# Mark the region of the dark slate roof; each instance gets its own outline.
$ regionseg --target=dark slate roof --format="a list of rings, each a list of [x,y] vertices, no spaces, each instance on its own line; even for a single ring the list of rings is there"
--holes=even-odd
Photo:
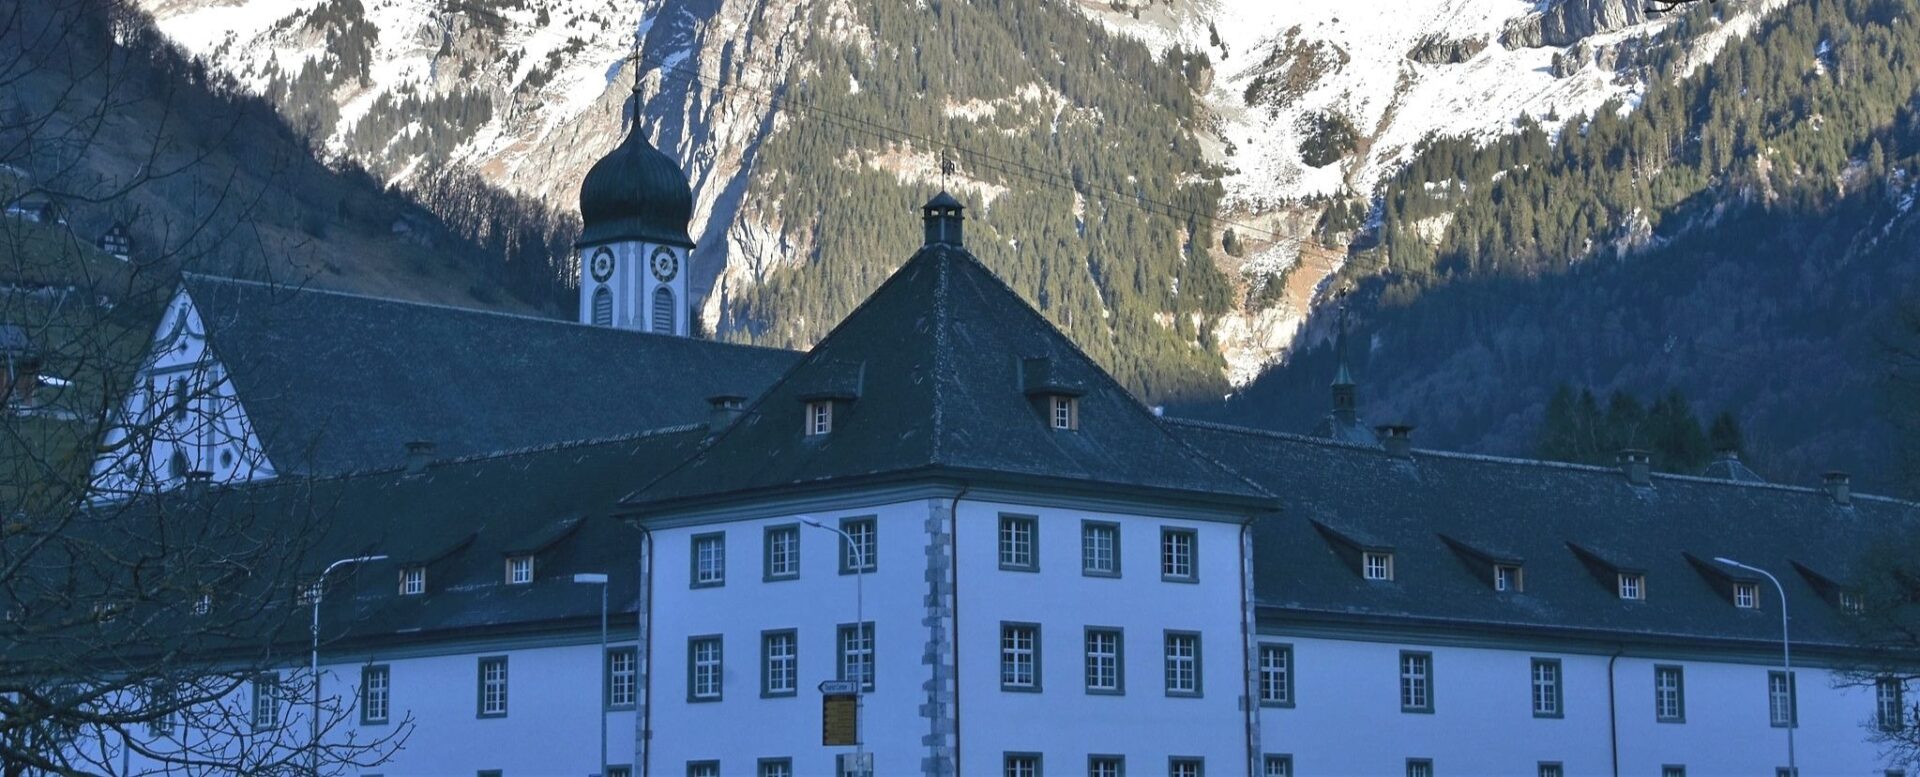
[[[634,121],[624,142],[594,165],[581,182],[580,201],[583,229],[579,242],[584,245],[629,240],[693,246],[687,230],[694,207],[689,181],[675,161],[651,145],[640,122]]]
[[[391,559],[369,564],[352,578],[353,613],[329,609],[325,639],[468,636],[482,629],[523,630],[583,619],[598,622],[598,587],[573,583],[575,573],[606,573],[609,578],[609,609],[615,613],[633,613],[638,605],[637,564],[641,532],[609,517],[621,492],[689,455],[707,435],[704,425],[670,430],[436,463],[417,476],[398,468],[324,479],[277,481],[241,489],[223,504],[298,521],[311,510],[329,529],[311,555],[317,568],[325,559],[385,553]],[[398,573],[403,566],[427,564],[427,593],[415,596],[398,595]],[[524,586],[505,583],[505,558],[533,553],[535,581]]]
[[[584,325],[568,322],[187,274],[182,282],[207,324],[214,355],[229,369],[241,403],[280,473],[330,474],[401,462],[405,442],[434,441],[441,456],[456,457],[628,434],[707,420],[707,396],[725,393],[756,395],[801,357],[798,353]]]
[[[1823,590],[1797,568],[1845,581],[1865,550],[1889,533],[1920,531],[1920,504],[1857,495],[1844,507],[1820,490],[1655,473],[1649,487],[1634,487],[1615,469],[1425,451],[1398,458],[1376,447],[1188,421],[1170,421],[1179,436],[1282,497],[1280,512],[1258,518],[1255,535],[1256,599],[1262,619],[1343,623],[1396,622],[1441,627],[1629,639],[1639,636],[1778,644],[1779,616],[1770,586],[1763,586],[1761,610],[1738,610],[1699,560],[1724,556],[1774,572],[1788,590],[1796,644],[1845,646],[1848,634],[1832,590]],[[1323,526],[1394,553],[1394,582],[1365,582],[1350,551]],[[1524,563],[1525,591],[1517,594],[1492,591],[1490,569],[1475,566],[1515,557]],[[1619,600],[1608,567],[1646,573],[1646,602]]]
[[[1118,487],[1208,500],[1271,503],[1271,496],[1188,447],[1069,340],[962,247],[931,244],[921,249],[700,455],[630,497],[632,505],[657,508],[703,500],[753,496],[765,490],[901,478],[929,474],[1048,482],[1059,486]],[[1028,370],[1044,370],[1040,382],[1079,396],[1079,430],[1055,432],[1045,421],[1043,396],[1029,394]],[[832,434],[816,437],[802,435],[805,401],[837,398]]]

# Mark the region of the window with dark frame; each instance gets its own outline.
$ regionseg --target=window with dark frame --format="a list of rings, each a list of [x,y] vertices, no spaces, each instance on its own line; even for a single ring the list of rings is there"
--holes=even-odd
[[[1004,753],[1003,762],[1003,774],[1007,777],[1041,777],[1041,755],[1036,753],[1010,753]]]
[[[479,697],[478,712],[479,717],[502,717],[508,714],[508,658],[504,656],[480,658],[478,664]]]
[[[1432,759],[1423,758],[1410,758],[1405,761],[1406,777],[1433,777],[1434,772]]]
[[[1204,777],[1204,759],[1200,757],[1182,756],[1177,756],[1169,758],[1169,777]]]
[[[797,632],[791,629],[762,632],[762,697],[780,697],[797,695],[798,686],[797,673]]]
[[[1124,756],[1118,755],[1095,754],[1088,757],[1088,777],[1124,777]]]
[[[1169,696],[1201,696],[1200,634],[1193,632],[1167,631],[1165,635],[1164,667],[1165,671],[1165,693]]]
[[[1115,523],[1092,521],[1082,521],[1082,570],[1084,575],[1116,577],[1120,575],[1119,537],[1120,527]]]
[[[1899,731],[1906,727],[1904,700],[1904,685],[1901,679],[1888,677],[1877,679],[1875,684],[1877,713],[1875,722],[1882,731]]]
[[[1001,689],[1008,691],[1040,691],[1040,654],[1039,625],[1029,623],[1012,623],[1002,622],[1000,638],[1001,675]]]
[[[269,672],[256,675],[252,682],[253,692],[251,722],[256,731],[272,730],[280,725],[280,714],[279,705],[281,693],[281,679],[278,673]]]
[[[1428,652],[1402,651],[1400,655],[1400,696],[1402,712],[1433,712],[1432,681],[1432,656]]]
[[[1262,764],[1262,777],[1293,777],[1292,756],[1287,754],[1268,754],[1263,757]]]
[[[1291,706],[1293,702],[1292,687],[1292,645],[1263,643],[1258,646],[1258,688],[1259,702],[1265,706]]]
[[[795,525],[769,526],[765,530],[765,549],[764,578],[769,581],[797,579],[800,572],[799,537],[799,527]]]
[[[839,649],[838,674],[837,679],[843,680],[864,681],[864,692],[871,693],[876,683],[874,674],[875,656],[874,624],[870,621],[857,625],[844,623],[838,627],[837,636]]]
[[[1107,694],[1118,694],[1123,692],[1123,635],[1119,629],[1088,627],[1085,632],[1085,686],[1088,693]]]
[[[999,521],[998,551],[999,567],[1004,570],[1021,571],[1038,571],[1037,554],[1037,520],[1034,516],[1016,515],[1001,515]]]
[[[1163,527],[1161,531],[1161,542],[1162,574],[1163,580],[1182,582],[1193,582],[1197,580],[1196,558],[1197,554],[1197,534],[1194,530]]]
[[[506,561],[506,582],[510,585],[521,585],[530,584],[533,579],[533,557],[523,555],[510,557]]]
[[[1797,726],[1797,695],[1796,691],[1797,677],[1784,671],[1769,671],[1767,681],[1770,724],[1775,727]]]
[[[840,543],[841,574],[870,573],[877,570],[877,530],[876,517],[844,518],[840,523],[840,528],[851,539],[851,543],[844,541]]]
[[[1534,717],[1562,717],[1562,662],[1556,659],[1537,659],[1532,659],[1530,671],[1532,709]]]
[[[1684,722],[1685,713],[1684,698],[1684,676],[1682,667],[1669,665],[1657,665],[1654,669],[1656,714],[1656,722]]]
[[[360,723],[367,725],[385,724],[389,722],[391,703],[391,674],[390,667],[386,665],[369,665],[362,668]]]
[[[715,587],[725,585],[725,534],[721,532],[703,534],[695,535],[691,538],[692,566],[691,587]]]
[[[688,645],[689,666],[688,673],[688,699],[693,702],[710,702],[722,700],[722,673],[723,667],[722,638],[718,635],[690,637]]]
[[[637,649],[632,647],[610,648],[606,654],[605,681],[605,700],[608,707],[615,708],[631,708],[637,703]]]

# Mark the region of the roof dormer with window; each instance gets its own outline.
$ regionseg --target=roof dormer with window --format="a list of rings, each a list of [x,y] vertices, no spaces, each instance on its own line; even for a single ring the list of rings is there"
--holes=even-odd
[[[1394,548],[1384,542],[1366,536],[1351,528],[1336,528],[1319,521],[1312,521],[1313,525],[1328,542],[1333,551],[1362,579],[1371,582],[1390,582],[1397,579]]]
[[[1481,544],[1469,543],[1443,534],[1439,537],[1456,555],[1472,574],[1499,593],[1521,593],[1525,588],[1524,562],[1513,554],[1495,550]]]
[[[1647,570],[1611,557],[1594,548],[1569,542],[1567,546],[1593,576],[1615,596],[1622,601],[1645,601],[1647,597]]]
[[[1087,391],[1080,381],[1067,379],[1056,361],[1050,357],[1032,357],[1020,359],[1018,372],[1023,392],[1048,428],[1059,432],[1074,431],[1080,428],[1080,399]]]

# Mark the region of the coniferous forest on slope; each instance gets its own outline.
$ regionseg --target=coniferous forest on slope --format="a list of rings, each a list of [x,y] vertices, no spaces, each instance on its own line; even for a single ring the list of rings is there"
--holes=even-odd
[[[1775,480],[1809,483],[1825,468],[1851,470],[1873,490],[1902,490],[1898,432],[1886,420],[1897,402],[1888,347],[1904,337],[1901,311],[1910,305],[1920,258],[1920,225],[1912,211],[1920,151],[1920,32],[1911,0],[1808,0],[1790,5],[1690,77],[1658,78],[1634,111],[1572,118],[1557,141],[1538,127],[1487,145],[1438,139],[1385,187],[1380,247],[1356,256],[1346,274],[1355,287],[1356,372],[1361,376],[1364,410],[1372,420],[1415,423],[1417,444],[1521,455],[1551,453],[1542,423],[1555,390],[1565,383],[1603,394],[1621,389],[1648,397],[1680,389],[1703,410],[1727,411],[1741,424],[1755,469]],[[1324,344],[1258,381],[1222,408],[1195,404],[1193,411],[1277,428],[1304,429],[1325,409],[1333,353]],[[1421,242],[1420,223],[1448,218],[1437,245]],[[1617,436],[1645,448],[1651,429],[1628,430]],[[1705,24],[1713,9],[1701,3],[1687,24]],[[1655,466],[1682,471],[1695,462],[1669,461]]]
[[[985,186],[956,181],[955,193],[970,205],[968,244],[982,260],[1135,392],[1148,399],[1224,393],[1223,362],[1211,345],[1210,320],[1233,306],[1231,283],[1206,254],[1216,238],[1210,220],[1186,213],[1213,213],[1221,193],[1193,135],[1199,84],[1210,73],[1206,57],[1176,49],[1159,58],[1137,41],[1114,36],[1064,4],[1031,0],[924,3],[855,3],[859,21],[877,32],[871,42],[813,34],[789,78],[790,124],[767,141],[748,198],[785,217],[783,240],[800,248],[797,266],[773,271],[751,288],[736,289],[722,307],[722,336],[793,348],[817,341],[916,249],[920,240],[918,205],[930,195],[939,172],[934,160],[950,143],[962,175]],[[895,166],[911,154],[903,169],[923,182],[903,183]],[[812,11],[821,30],[831,9],[824,3]],[[985,104],[993,108],[969,113],[954,109]]]

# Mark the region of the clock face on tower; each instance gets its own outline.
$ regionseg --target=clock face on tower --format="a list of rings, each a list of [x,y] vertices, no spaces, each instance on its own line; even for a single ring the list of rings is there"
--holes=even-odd
[[[651,257],[651,270],[656,279],[662,282],[671,281],[677,274],[679,264],[677,255],[668,247],[660,247],[655,250]]]
[[[595,281],[605,283],[613,273],[615,260],[611,251],[605,247],[601,247],[593,255],[590,261],[590,270],[592,277]]]

